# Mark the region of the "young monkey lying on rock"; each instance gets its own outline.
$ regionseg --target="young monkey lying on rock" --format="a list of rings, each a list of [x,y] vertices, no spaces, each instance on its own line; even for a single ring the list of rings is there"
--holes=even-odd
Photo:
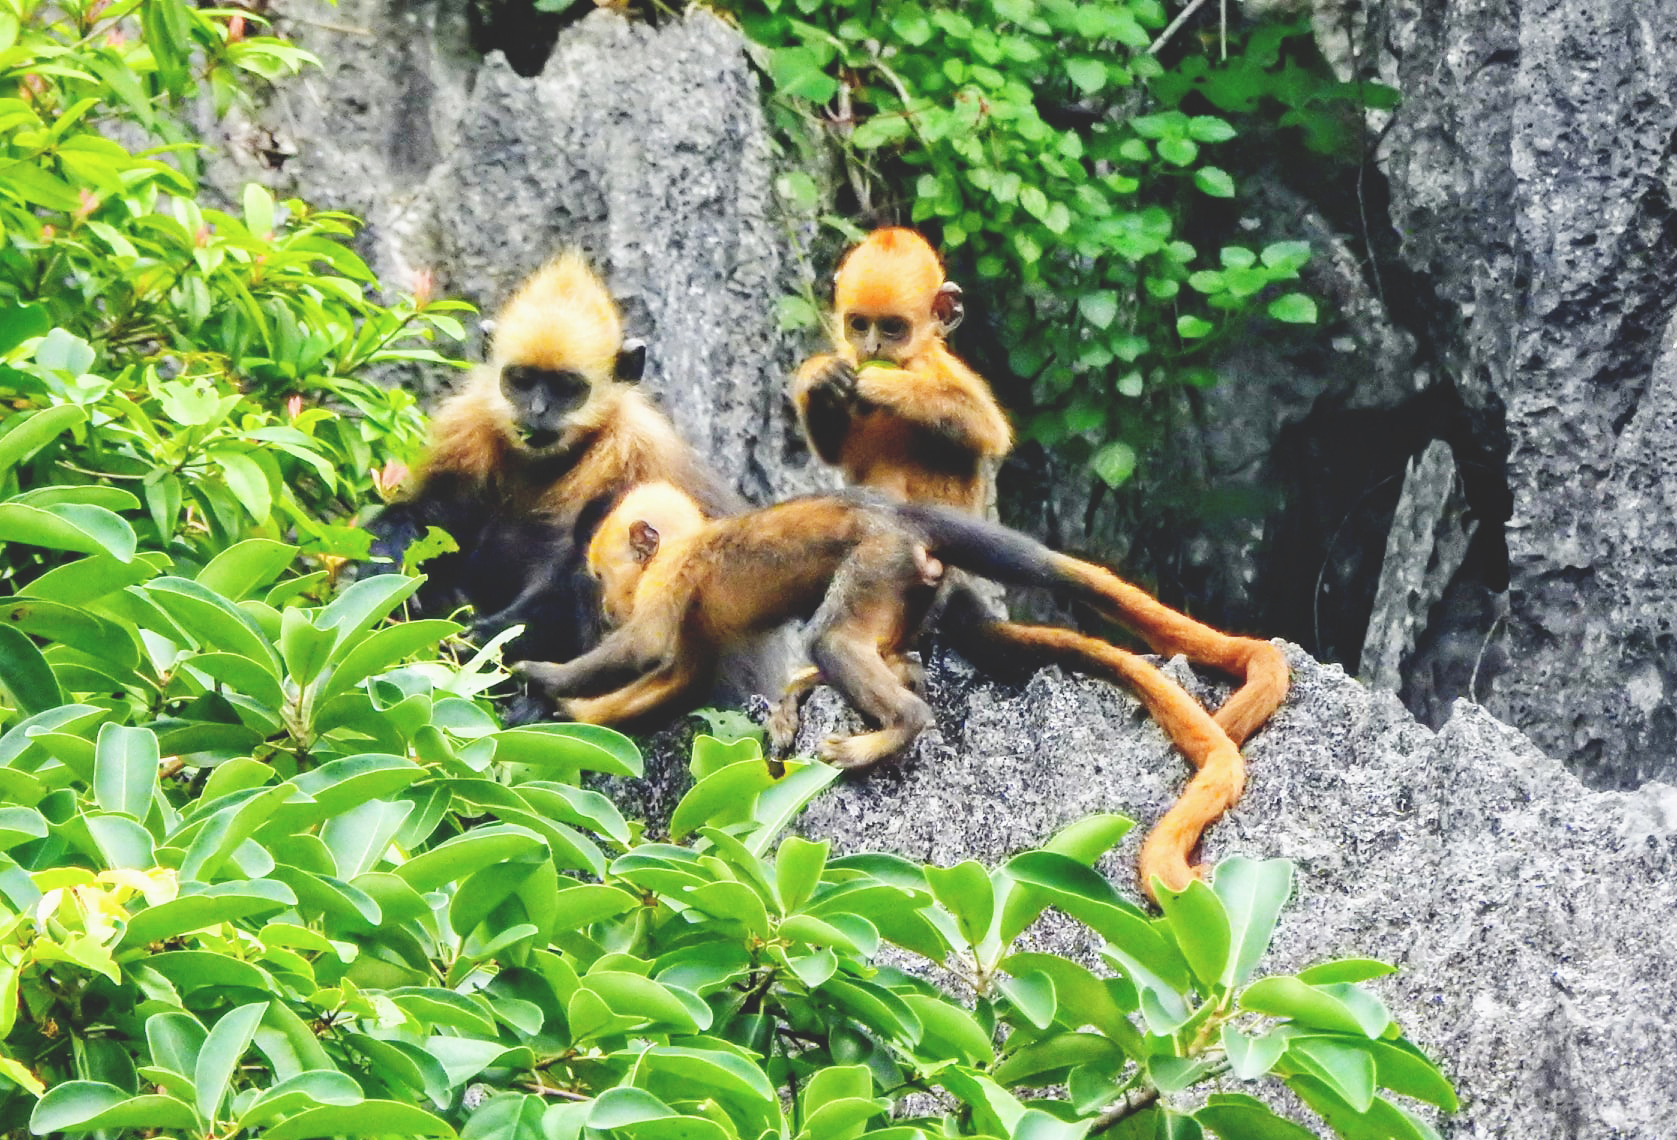
[[[902,654],[918,634],[946,565],[1008,584],[1068,588],[1080,598],[1113,611],[1132,608],[1136,590],[1103,568],[1053,551],[1022,534],[939,504],[890,502],[866,491],[807,497],[736,516],[708,520],[691,497],[669,483],[649,483],[630,491],[599,526],[588,548],[587,568],[602,584],[605,615],[616,627],[596,648],[567,663],[521,662],[512,667],[573,719],[600,724],[634,723],[691,709],[706,694],[718,662],[730,649],[796,618],[807,619],[811,658],[822,677],[880,728],[849,738],[829,738],[820,748],[821,758],[843,769],[863,769],[906,750],[933,719],[930,707],[905,684]],[[1239,800],[1245,768],[1237,747],[1204,709],[1149,663],[1101,640],[1063,629],[1009,624],[1016,644],[1029,644],[1044,659],[1121,680],[1131,686],[1199,772],[1143,845],[1140,864],[1142,886],[1151,893],[1155,876],[1171,889],[1182,889],[1195,874],[1187,859],[1205,826]],[[789,745],[784,723],[774,744]]]

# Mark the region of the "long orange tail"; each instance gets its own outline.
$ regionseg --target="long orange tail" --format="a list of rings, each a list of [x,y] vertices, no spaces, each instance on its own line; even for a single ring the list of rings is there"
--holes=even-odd
[[[1217,712],[1214,720],[1238,747],[1279,708],[1289,689],[1290,673],[1281,649],[1266,641],[1224,634],[1166,606],[1104,568],[1063,554],[1054,554],[1053,560],[1056,571],[1085,591],[1090,600],[1104,605],[1119,620],[1136,631],[1155,652],[1168,656],[1180,653],[1193,662],[1207,665],[1241,679],[1242,683]]]
[[[1184,690],[1147,661],[1099,639],[1065,629],[1008,622],[990,622],[981,633],[994,647],[1018,648],[1035,657],[1118,680],[1130,687],[1197,771],[1177,801],[1148,834],[1140,853],[1138,871],[1143,890],[1153,899],[1155,877],[1169,890],[1182,890],[1198,873],[1188,861],[1204,830],[1238,802],[1244,786],[1245,763],[1230,734]],[[1285,692],[1286,678],[1284,662],[1280,691]]]

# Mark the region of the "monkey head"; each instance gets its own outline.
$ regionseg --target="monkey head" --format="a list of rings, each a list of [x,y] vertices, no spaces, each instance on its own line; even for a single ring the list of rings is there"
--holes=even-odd
[[[634,612],[638,587],[650,563],[663,551],[690,538],[705,526],[705,517],[693,498],[670,483],[659,481],[638,486],[629,491],[599,524],[587,550],[587,563],[590,574],[602,584],[602,607],[609,625],[622,625]]]
[[[957,327],[964,314],[959,286],[944,279],[942,265],[930,245],[915,231],[895,227],[876,230],[844,257],[835,276],[835,316],[844,339],[856,353],[858,363],[880,359],[901,366],[924,351],[932,340],[943,338]]]
[[[511,439],[525,450],[540,453],[563,452],[606,420],[621,386],[641,379],[647,351],[640,341],[624,341],[618,309],[603,284],[579,253],[572,251],[555,258],[524,283],[495,319],[490,363],[497,380]]]

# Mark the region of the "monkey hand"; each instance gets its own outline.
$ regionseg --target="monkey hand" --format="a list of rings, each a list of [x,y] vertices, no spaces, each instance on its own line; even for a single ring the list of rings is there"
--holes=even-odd
[[[813,379],[808,390],[809,401],[833,409],[854,410],[860,401],[858,393],[856,369],[841,357],[835,356],[830,358]]]
[[[509,666],[509,671],[526,679],[530,692],[550,701],[568,694],[574,686],[575,680],[566,665],[552,662],[528,661],[516,661]]]

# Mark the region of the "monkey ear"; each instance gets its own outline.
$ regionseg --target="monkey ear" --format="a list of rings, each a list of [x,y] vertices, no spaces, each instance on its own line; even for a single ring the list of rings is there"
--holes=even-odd
[[[646,563],[658,552],[660,538],[659,532],[645,520],[637,520],[630,524],[629,530],[631,551],[637,563]]]
[[[943,283],[933,300],[932,312],[941,327],[941,332],[946,335],[956,329],[964,318],[964,309],[961,287],[953,281]]]
[[[647,350],[645,343],[638,339],[629,339],[624,341],[616,357],[614,373],[617,380],[633,383],[641,380],[646,362]]]

